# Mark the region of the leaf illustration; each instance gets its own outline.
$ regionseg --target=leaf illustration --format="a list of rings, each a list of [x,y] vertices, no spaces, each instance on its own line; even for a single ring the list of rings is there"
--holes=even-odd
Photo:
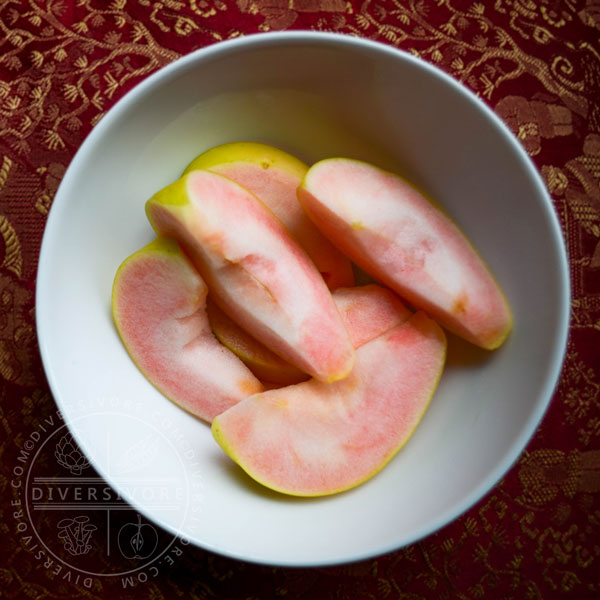
[[[134,472],[138,472],[143,468],[151,464],[154,460],[158,452],[158,440],[155,434],[150,434],[128,447],[119,457],[115,467],[115,474],[122,475]]]

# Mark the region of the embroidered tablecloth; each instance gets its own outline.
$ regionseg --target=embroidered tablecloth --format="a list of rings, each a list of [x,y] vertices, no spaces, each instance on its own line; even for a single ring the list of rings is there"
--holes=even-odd
[[[599,0],[497,0],[490,2],[467,0],[238,0],[234,2],[195,0],[0,0],[0,331],[1,431],[0,596],[8,598],[102,598],[117,594],[121,598],[344,598],[469,599],[600,598],[600,5]],[[103,578],[65,568],[32,535],[19,494],[27,464],[45,432],[56,426],[56,409],[43,373],[36,337],[34,296],[38,258],[45,222],[61,178],[85,136],[120,97],[154,71],[196,49],[247,34],[291,29],[339,32],[376,40],[414,53],[463,82],[493,108],[517,136],[543,176],[559,216],[570,257],[572,292],[572,325],[564,369],[548,413],[517,463],[494,489],[458,520],[412,546],[361,563],[325,568],[290,569],[247,564],[183,544],[173,546],[160,567],[130,576]],[[81,520],[65,519],[60,537],[71,552],[89,552],[88,563],[97,567],[107,560],[97,548],[88,548],[89,535],[99,524],[94,516]],[[56,443],[56,463],[74,473],[85,460],[65,435]],[[110,567],[125,574],[128,558],[111,557]],[[134,542],[141,525],[129,522]],[[46,464],[46,475],[56,475],[58,467]]]

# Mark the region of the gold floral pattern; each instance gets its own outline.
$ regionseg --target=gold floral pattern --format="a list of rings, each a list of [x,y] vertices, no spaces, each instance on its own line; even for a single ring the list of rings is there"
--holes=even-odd
[[[535,156],[541,152],[543,138],[549,139],[558,136],[565,136],[573,134],[572,114],[569,109],[559,104],[550,104],[538,101],[529,101],[519,96],[508,96],[497,102],[496,111],[511,129],[531,156]]]
[[[29,292],[15,283],[14,279],[0,273],[0,378],[6,381],[22,384],[32,384],[35,380],[35,373],[33,367],[35,344],[35,333],[26,313],[30,297]]]
[[[600,598],[600,233],[600,0],[379,0],[31,0],[0,0],[0,417],[2,466],[0,470],[2,550],[0,588],[4,597],[101,598],[116,592],[109,583],[96,582],[91,590],[41,568],[15,535],[14,504],[20,497],[9,481],[30,427],[56,411],[40,366],[34,326],[35,273],[43,227],[60,181],[78,146],[116,100],[153,71],[197,48],[254,32],[293,29],[332,31],[377,40],[406,50],[441,68],[475,92],[503,118],[540,169],[561,222],[570,257],[572,292],[572,328],[562,376],[548,414],[520,460],[480,503],[450,525],[421,542],[379,558],[341,567],[293,570],[247,565],[190,547],[167,571],[131,591],[119,589],[117,595],[130,598],[329,598],[426,599],[569,598],[583,600]]]

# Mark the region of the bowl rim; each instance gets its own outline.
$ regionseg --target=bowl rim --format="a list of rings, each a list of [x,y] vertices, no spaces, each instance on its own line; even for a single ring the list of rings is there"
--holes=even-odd
[[[407,539],[395,544],[382,545],[379,549],[312,561],[279,560],[274,561],[233,551],[215,544],[190,540],[196,546],[228,557],[252,563],[275,566],[308,567],[344,564],[374,558],[418,542],[453,522],[470,509],[486,495],[516,463],[544,417],[559,383],[567,348],[570,326],[570,270],[566,245],[559,218],[545,184],[537,168],[521,144],[493,109],[464,84],[438,67],[409,52],[384,43],[348,34],[299,30],[279,32],[254,33],[202,47],[171,62],[148,76],[123,95],[106,113],[85,138],[75,153],[58,188],[47,218],[40,248],[36,280],[35,305],[42,306],[49,286],[44,281],[55,231],[66,208],[62,193],[95,144],[121,115],[143,96],[202,62],[256,47],[267,48],[284,44],[315,44],[340,48],[357,48],[376,54],[381,54],[411,63],[452,88],[467,102],[493,124],[498,133],[508,142],[512,150],[526,168],[528,177],[535,186],[547,214],[558,260],[557,270],[561,285],[560,308],[560,322],[551,352],[547,377],[538,401],[527,422],[522,426],[520,434],[506,451],[496,467],[460,502],[443,512]],[[48,335],[40,311],[36,311],[35,321],[41,359],[50,391],[69,431],[95,470],[113,487],[107,475],[85,451],[85,444],[69,419],[60,396],[58,383],[49,368],[50,356],[45,341]],[[128,503],[151,521],[156,522],[135,499],[123,494]],[[161,527],[175,536],[185,538],[182,532],[162,523]]]

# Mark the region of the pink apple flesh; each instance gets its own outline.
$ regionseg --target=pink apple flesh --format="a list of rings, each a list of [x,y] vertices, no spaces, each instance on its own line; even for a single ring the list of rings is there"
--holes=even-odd
[[[412,314],[395,293],[381,286],[374,284],[347,288],[339,288],[333,293],[333,297],[355,349],[356,349],[395,326],[407,320]]]
[[[487,267],[465,236],[451,220],[405,180],[366,163],[348,159],[326,159],[311,166],[298,192],[299,200],[307,213],[324,234],[362,269],[395,291],[416,308],[424,310],[450,331],[483,348],[494,349],[501,345],[512,329],[512,316],[507,300]]]
[[[314,380],[253,395],[217,417],[212,424],[213,435],[224,451],[253,478],[269,488],[292,495],[313,496],[332,494],[357,486],[379,472],[409,439],[426,410],[438,384],[445,360],[446,342],[442,329],[421,311],[402,323],[358,348],[354,369],[346,379],[329,384]]]
[[[392,291],[374,284],[369,285],[336,289],[332,295],[352,343],[355,349],[394,326],[404,321],[411,315],[410,311]],[[207,304],[209,321],[217,339],[237,355],[261,381],[286,385],[297,383],[308,379],[308,375],[294,367],[273,353],[220,310],[209,296]]]
[[[146,203],[146,213],[157,234],[172,237],[180,242],[210,289],[211,294],[222,310],[271,350],[301,370],[322,381],[333,381],[346,377],[354,363],[354,349],[325,282],[312,262],[276,217],[254,195],[230,179],[208,171],[194,170],[162,190]]]
[[[207,287],[175,241],[159,238],[124,260],[116,273],[112,294],[112,311],[115,325],[125,347],[140,370],[151,383],[168,398],[194,415],[209,422],[217,415],[252,394],[263,390],[261,383],[235,355],[219,343],[211,331],[205,309]]]
[[[295,367],[274,353],[253,337],[225,314],[209,296],[207,304],[207,312],[210,325],[217,339],[243,361],[260,381],[281,385],[287,385],[301,382],[308,379],[309,375]]]
[[[277,216],[307,253],[312,260],[331,290],[341,287],[349,287],[354,285],[354,277],[351,263],[319,230],[305,214],[297,199],[296,191],[308,169],[306,165],[295,157],[282,150],[266,144],[247,142],[238,142],[220,145],[209,150],[197,157],[185,170],[184,174],[197,169],[206,169],[230,178],[244,187],[254,194]]]

